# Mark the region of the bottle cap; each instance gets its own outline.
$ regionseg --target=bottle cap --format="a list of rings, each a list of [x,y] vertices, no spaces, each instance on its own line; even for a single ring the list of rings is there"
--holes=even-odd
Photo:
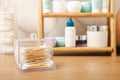
[[[72,18],[69,18],[66,25],[68,27],[73,27],[74,25],[73,20],[72,22]]]

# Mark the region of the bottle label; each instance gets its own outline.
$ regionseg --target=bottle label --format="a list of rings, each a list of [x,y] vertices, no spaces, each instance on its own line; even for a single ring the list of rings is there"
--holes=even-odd
[[[75,47],[75,43],[76,31],[74,27],[70,28],[71,27],[65,29],[65,46],[68,47]]]

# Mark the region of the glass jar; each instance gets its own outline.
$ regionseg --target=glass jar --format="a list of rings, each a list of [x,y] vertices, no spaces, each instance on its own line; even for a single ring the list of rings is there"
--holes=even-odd
[[[25,71],[30,70],[34,71],[32,70],[42,70],[51,69],[55,69],[55,63],[52,57],[53,57],[53,49],[50,44],[51,44],[49,41],[49,44],[47,43],[43,40],[34,40],[28,39],[24,39],[22,40],[16,40],[15,43],[15,56],[16,64],[18,65],[19,69]]]

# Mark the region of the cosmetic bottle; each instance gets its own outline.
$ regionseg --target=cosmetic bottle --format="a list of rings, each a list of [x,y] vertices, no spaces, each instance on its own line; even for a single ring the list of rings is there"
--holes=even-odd
[[[65,34],[65,47],[75,47],[76,42],[75,44],[76,33],[76,30],[74,26],[74,24],[71,17],[70,19],[69,17],[67,24],[66,23]]]
[[[52,5],[52,1],[50,0],[43,0],[43,13],[51,13]]]

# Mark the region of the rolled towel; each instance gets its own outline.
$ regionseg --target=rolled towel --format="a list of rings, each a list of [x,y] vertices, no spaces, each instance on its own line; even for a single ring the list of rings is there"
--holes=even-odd
[[[6,45],[4,44],[10,45],[14,43],[14,37],[10,38],[0,38],[0,45]]]
[[[0,45],[0,54],[13,54],[14,51],[13,46],[4,45]]]
[[[0,12],[0,16],[1,20],[3,17],[5,19],[14,20],[15,14],[16,13],[10,12]]]
[[[11,30],[7,31],[0,31],[0,38],[13,38],[14,36],[14,30]]]
[[[14,25],[14,21],[7,20],[3,19],[2,21],[0,18],[0,31],[5,31],[13,29]]]
[[[14,29],[14,13],[10,12],[0,12],[0,53],[7,54],[13,54],[13,46],[14,44],[13,45],[14,39],[14,32],[13,27]]]

